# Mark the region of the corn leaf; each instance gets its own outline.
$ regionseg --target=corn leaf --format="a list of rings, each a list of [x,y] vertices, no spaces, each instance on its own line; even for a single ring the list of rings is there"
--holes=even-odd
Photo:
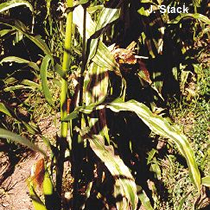
[[[13,62],[21,64],[26,64],[35,70],[39,71],[39,68],[37,64],[28,60],[18,57],[14,56],[10,56],[6,57],[0,61],[0,65],[1,64],[9,62]]]
[[[97,24],[95,30],[96,32],[102,29],[119,18],[120,16],[120,9],[116,9],[106,8],[104,7],[101,12],[99,16],[99,21],[98,19]]]
[[[110,69],[108,70],[118,71],[118,75],[119,73],[120,75],[118,66],[115,60],[113,55],[105,44],[99,40],[95,39],[91,39],[89,56],[88,61],[88,62],[92,60],[98,65],[105,68]],[[93,21],[89,13],[86,14],[86,39],[88,40],[96,31],[98,29],[108,23],[107,21],[114,20],[116,19],[117,15],[113,15],[115,14],[119,14],[116,11],[115,12],[111,17],[106,19],[105,23],[101,20],[97,27],[97,25]],[[74,23],[77,27],[82,38],[83,34],[83,23],[84,11],[81,5],[74,9],[73,16],[73,21]]]
[[[210,188],[210,176],[206,176],[208,177],[203,177],[202,180],[202,184],[205,186]]]
[[[37,89],[39,89],[40,85],[39,87],[39,83],[38,85],[37,83],[27,79],[25,79],[20,83],[27,86],[28,86],[34,90]]]
[[[118,66],[115,60],[113,55],[106,46],[103,42],[99,41],[98,47],[97,48],[97,52],[95,56],[91,59],[99,66],[108,69],[111,71],[113,71],[118,75],[120,76],[121,74]],[[93,47],[92,45],[91,47]]]
[[[22,145],[26,146],[31,149],[35,151],[39,151],[40,152],[44,155],[45,155],[44,151],[42,150],[37,146],[31,142],[27,139],[23,137],[19,136],[19,135],[7,130],[0,128],[0,138],[10,139],[11,140]]]
[[[80,5],[74,9],[73,14],[73,23],[76,25],[81,36],[83,36],[83,26],[84,22],[83,24],[84,16],[84,10],[82,6]],[[95,31],[96,24],[93,21],[90,15],[89,14],[88,12],[86,15],[86,39],[89,39],[90,37]]]
[[[11,33],[11,29],[4,29],[0,31],[0,38],[1,38],[9,33]]]
[[[167,138],[176,145],[179,151],[185,158],[190,172],[190,176],[193,182],[199,191],[201,187],[201,178],[195,158],[193,150],[192,150],[188,141],[185,135],[181,133],[177,127],[172,125],[165,119],[160,116],[153,114],[147,106],[134,100],[131,100],[123,103],[121,99],[113,102],[109,104],[103,105],[91,104],[85,107],[78,107],[75,111],[71,113],[71,117],[75,117],[80,112],[87,114],[90,114],[94,110],[104,109],[105,107],[110,109],[115,112],[126,111],[130,111],[136,113],[139,118],[155,133],[162,136]],[[67,120],[69,116],[68,117],[63,120]]]
[[[1,112],[11,117],[12,117],[11,113],[10,112],[7,108],[3,103],[0,103],[0,112]]]
[[[4,91],[6,92],[15,91],[13,90],[18,90],[29,89],[33,90],[35,89],[29,86],[21,85],[15,85],[13,86],[12,86],[4,88]]]
[[[175,143],[179,151],[185,158],[190,171],[190,176],[193,182],[196,186],[198,190],[199,191],[200,191],[201,185],[201,180],[200,173],[198,169],[197,162],[196,164],[194,153],[190,146],[190,145],[185,135],[182,134],[177,127],[172,125],[165,119],[157,115],[153,114],[147,106],[134,100],[129,100],[131,101],[123,102],[112,102],[111,104],[107,105],[107,109],[108,108],[115,112],[124,111],[130,111],[136,113],[151,130],[157,134],[167,138],[174,143]]]
[[[37,194],[34,189],[32,182],[30,180],[29,187],[29,193],[32,200],[32,204],[33,204],[35,210],[47,210],[47,209],[46,207]]]
[[[25,6],[29,8],[32,13],[33,13],[33,7],[28,1],[22,0],[9,0],[11,1],[7,1],[5,2],[0,4],[0,13],[12,8],[20,6]]]
[[[185,14],[181,14],[176,18],[169,23],[174,24],[175,24],[179,23],[182,19],[188,17],[193,18],[200,21],[204,22],[206,24],[210,25],[210,20],[207,16],[197,13],[191,14],[193,13],[187,13]]]
[[[146,210],[154,210],[147,195],[146,194],[142,189],[138,196],[142,204]]]
[[[49,89],[48,87],[47,80],[47,71],[49,67],[50,61],[53,61],[51,56],[50,55],[46,55],[43,60],[41,65],[40,72],[42,87],[44,95],[48,103],[52,106],[54,105],[53,99]]]
[[[88,138],[91,147],[93,151],[104,163],[112,175],[115,181],[114,188],[114,196],[117,198],[121,197],[117,203],[117,209],[121,210],[122,209],[136,209],[137,204],[138,200],[137,194],[137,190],[136,186],[135,181],[129,170],[122,160],[118,155],[115,155],[112,146],[105,146],[103,137],[98,135],[94,135],[94,136]]]
[[[14,20],[16,21],[9,23],[11,22],[4,20],[6,19],[0,19],[0,23],[11,28],[11,31],[17,31],[21,33],[26,37],[36,44],[45,54],[47,54],[51,55],[51,53],[48,47],[44,41],[39,37],[41,36],[35,36],[29,33],[26,26],[20,21],[18,20]]]

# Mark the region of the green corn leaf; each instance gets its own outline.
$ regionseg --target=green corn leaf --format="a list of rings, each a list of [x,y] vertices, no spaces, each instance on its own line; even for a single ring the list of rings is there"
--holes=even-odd
[[[33,36],[28,34],[24,34],[25,36],[33,42],[46,54],[51,55],[51,53],[48,47],[45,42],[41,39],[41,37],[37,35],[38,36]]]
[[[89,70],[85,77],[84,82],[84,101],[86,105],[92,104],[98,101],[102,101],[106,98],[108,90],[108,73],[107,69],[100,67],[94,63],[92,63],[89,68]],[[98,82],[99,80],[100,82],[100,83]]]
[[[82,6],[81,5],[79,6],[78,7],[74,9],[73,14],[73,23],[76,25],[81,36],[83,36],[83,24],[84,10]],[[88,40],[95,31],[96,25],[93,21],[90,15],[89,14],[88,12],[86,15],[86,37]]]
[[[34,87],[27,86],[23,85],[15,85],[13,86],[12,86],[4,88],[4,91],[7,92],[13,91],[16,90],[20,90],[27,89],[34,90]]]
[[[36,126],[33,126],[33,127],[30,125],[26,123],[20,119],[18,117],[13,111],[9,111],[9,110],[5,105],[4,103],[0,103],[0,112],[1,112],[11,117],[12,117],[22,123],[29,132],[29,133],[34,134],[35,134],[36,130],[37,132]]]
[[[26,64],[35,70],[39,71],[39,68],[37,64],[28,60],[18,57],[14,56],[10,56],[6,57],[0,61],[0,65],[1,64],[9,62],[13,62],[21,64]]]
[[[64,79],[66,78],[66,73],[67,72],[63,71],[62,66],[56,63],[54,67],[55,71]]]
[[[49,176],[49,174],[46,170],[45,173],[43,183],[43,191],[44,195],[52,195],[53,194],[54,188],[51,180]]]
[[[201,185],[201,180],[200,173],[198,169],[197,162],[196,164],[194,153],[190,146],[190,145],[185,135],[182,134],[177,127],[172,125],[165,119],[157,115],[153,114],[147,106],[134,100],[129,100],[131,101],[123,102],[112,102],[111,104],[107,105],[107,109],[108,108],[115,112],[124,111],[130,111],[136,113],[153,132],[157,134],[167,138],[174,143],[175,143],[179,151],[185,158],[190,171],[190,176],[193,182],[196,186],[198,190],[199,191],[200,191]]]
[[[54,104],[52,96],[48,87],[47,80],[47,71],[51,60],[51,62],[53,62],[53,58],[49,55],[46,55],[43,60],[41,65],[40,72],[41,79],[43,92],[46,99],[48,103],[52,106],[54,106]]]
[[[34,133],[35,135],[37,131],[37,127],[36,126],[32,126],[27,123],[26,123],[23,121],[19,121],[22,123],[23,123],[23,124],[29,133],[34,135]]]
[[[0,112],[1,112],[11,117],[12,117],[11,113],[10,112],[7,108],[3,103],[0,103]]]
[[[94,136],[88,138],[91,147],[93,151],[100,159],[105,165],[108,169],[112,175],[115,181],[114,188],[114,196],[117,197],[121,197],[120,201],[117,202],[117,209],[136,209],[137,204],[138,200],[137,194],[137,190],[136,186],[135,181],[129,170],[122,160],[118,155],[115,155],[112,146],[105,146],[103,137],[98,135],[94,135]]]
[[[27,139],[16,134],[7,130],[0,128],[0,138],[10,139],[11,140],[15,142],[23,145],[35,151],[39,151],[40,152],[44,155],[45,155],[44,151],[42,150],[37,146],[31,142]]]
[[[138,196],[142,204],[146,210],[154,210],[152,206],[148,197],[145,192],[141,189],[140,192],[138,192],[139,195]]]
[[[87,114],[89,114],[94,110],[104,109],[105,107],[110,109],[115,112],[126,111],[130,111],[136,113],[139,118],[155,133],[162,136],[167,138],[173,143],[175,143],[179,151],[185,158],[190,172],[190,176],[193,182],[199,191],[200,191],[201,185],[201,178],[195,158],[193,150],[192,150],[188,141],[185,135],[181,133],[177,127],[172,125],[164,118],[155,114],[153,114],[147,106],[134,100],[132,100],[125,102],[120,101],[119,99],[109,104],[103,105],[102,103],[101,105],[93,104],[86,107],[78,107],[75,111],[71,113],[71,116],[76,116],[77,113],[81,112]]]
[[[205,176],[207,177],[203,177],[202,180],[202,184],[205,186],[210,188],[210,176]]]
[[[106,68],[110,70],[117,71],[119,75],[121,73],[120,72],[117,64],[112,54],[104,43],[97,39],[91,39],[89,56],[88,61],[88,62],[92,60],[99,66]],[[91,17],[88,12],[86,15],[86,37],[87,41],[96,31],[98,27],[99,30],[100,26],[105,26],[103,25],[107,24],[107,20],[115,20],[117,16],[116,16],[112,14],[112,18],[107,18],[105,22],[101,22],[97,27],[96,23],[91,19]],[[74,23],[77,27],[82,38],[83,34],[83,21],[84,11],[81,5],[74,9],[73,16],[73,21]],[[117,14],[116,10],[115,13]]]
[[[96,55],[91,59],[99,66],[108,69],[111,71],[114,71],[117,75],[121,76],[121,74],[118,66],[115,60],[113,55],[106,46],[103,42],[99,41],[98,48],[97,46],[97,51]],[[94,40],[95,42],[96,44],[96,40]],[[90,56],[91,58],[91,54],[90,52]],[[92,45],[91,47],[93,47]]]
[[[38,83],[37,85],[37,83],[27,79],[25,79],[20,83],[27,86],[28,86],[34,90],[37,89],[41,88],[40,87]]]
[[[210,20],[207,16],[197,13],[191,14],[193,13],[188,13],[184,14],[181,14],[176,18],[169,23],[172,24],[176,24],[180,22],[183,18],[187,18],[187,17],[196,19],[197,20],[204,22],[206,24],[210,25]]]
[[[11,29],[4,29],[0,31],[0,36],[1,38],[9,33],[11,33]]]
[[[19,31],[18,32],[23,34],[26,37],[36,44],[45,54],[47,54],[51,55],[51,53],[48,47],[44,41],[39,37],[41,36],[35,36],[29,33],[26,26],[20,21],[18,20],[16,20],[10,23],[9,21],[5,21],[4,19],[0,19],[0,23],[11,28],[11,32],[15,30],[15,31]]]
[[[183,208],[183,206],[186,200],[190,193],[187,193],[180,201],[179,203],[178,210],[182,210]]]
[[[106,8],[104,7],[99,15],[99,20],[97,22],[95,30],[96,32],[102,29],[119,18],[120,16],[120,9],[116,9]]]
[[[29,181],[29,193],[32,200],[32,204],[33,204],[35,210],[47,210],[47,209],[46,207],[37,194],[34,189],[32,182]]]
[[[33,13],[33,7],[28,1],[22,0],[9,0],[11,1],[7,1],[5,2],[0,4],[0,13],[12,8],[20,6],[25,6],[29,8],[32,13]]]

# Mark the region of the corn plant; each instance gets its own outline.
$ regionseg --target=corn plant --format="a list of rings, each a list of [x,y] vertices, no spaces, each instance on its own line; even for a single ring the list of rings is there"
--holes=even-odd
[[[56,110],[56,101],[49,87],[49,73],[50,69],[60,77],[60,108],[61,124],[60,131],[55,144],[43,137],[52,154],[47,158],[43,150],[44,157],[36,165],[28,182],[30,193],[35,209],[60,209],[65,208],[62,199],[66,191],[63,187],[66,161],[70,163],[73,190],[69,206],[73,209],[139,209],[141,204],[147,209],[154,209],[151,193],[147,185],[147,176],[140,174],[148,170],[138,166],[146,166],[141,162],[146,162],[145,151],[140,147],[147,147],[151,140],[148,136],[152,132],[165,138],[170,145],[174,146],[185,159],[188,167],[189,175],[197,192],[197,200],[199,200],[203,186],[209,186],[209,177],[201,177],[190,142],[177,126],[168,119],[159,104],[163,104],[164,97],[162,91],[164,81],[158,79],[160,75],[165,73],[159,71],[151,72],[146,64],[148,58],[155,59],[163,53],[164,47],[163,41],[165,24],[178,24],[185,16],[200,20],[204,25],[209,24],[209,18],[200,14],[194,14],[180,15],[174,19],[166,15],[165,22],[160,20],[162,16],[148,17],[148,4],[158,8],[158,4],[150,1],[143,1],[139,3],[131,1],[106,1],[99,4],[95,1],[79,1],[67,0],[64,13],[66,17],[64,42],[62,59],[56,59],[55,52],[38,36],[34,36],[21,21],[0,19],[0,24],[7,28],[2,30],[0,34],[18,32],[35,44],[42,52],[42,62],[40,68],[34,62],[14,56],[10,56],[2,59],[1,64],[8,62],[24,63],[40,72],[41,88],[48,104]],[[36,19],[32,6],[27,0],[11,1],[0,4],[0,11],[3,12],[14,7],[25,5],[32,11],[32,16]],[[33,149],[40,151],[35,145],[11,132],[1,129],[0,137],[12,139]],[[133,12],[138,21],[130,20],[142,25],[143,29],[136,33],[135,29],[130,36],[129,31],[133,26],[127,22],[126,12]],[[49,25],[51,37],[54,21],[51,12],[51,1],[46,1],[47,16],[46,20]],[[149,22],[153,27],[157,22],[159,30],[155,38],[148,37],[152,29],[145,26]],[[0,104],[0,111],[5,114],[10,115],[4,104]],[[193,7],[196,12],[200,1],[193,1]],[[75,53],[80,55],[80,62],[74,60]],[[46,167],[49,158],[51,162],[51,167]],[[143,46],[146,53],[141,54]],[[126,24],[121,29],[124,20]],[[32,32],[36,27],[32,25]]]

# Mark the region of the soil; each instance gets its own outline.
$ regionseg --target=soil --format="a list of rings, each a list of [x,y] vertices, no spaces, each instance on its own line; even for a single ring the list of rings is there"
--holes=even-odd
[[[3,179],[2,174],[4,174],[7,170],[14,169],[14,172],[3,181],[0,188],[0,210],[33,210],[33,208],[30,197],[29,196],[27,184],[27,178],[28,178],[30,174],[30,170],[34,163],[38,160],[40,155],[38,154],[31,154],[26,158],[25,158],[18,163],[18,164],[10,166],[6,166],[9,164],[5,164],[5,167],[0,171],[1,177]],[[3,157],[3,153],[2,155],[1,162],[7,158]]]
[[[9,148],[12,146],[5,141],[0,141],[0,210],[34,210],[29,194],[27,184],[27,179],[30,175],[31,170],[32,166],[43,156],[41,154],[30,151],[25,148],[19,147],[15,152]],[[54,125],[52,117],[48,117],[43,119],[38,123],[37,123],[42,134],[47,138],[52,140],[56,135],[58,131],[57,126]],[[39,137],[35,137],[39,147],[46,151],[46,147],[43,142]],[[57,115],[57,120],[59,117]]]

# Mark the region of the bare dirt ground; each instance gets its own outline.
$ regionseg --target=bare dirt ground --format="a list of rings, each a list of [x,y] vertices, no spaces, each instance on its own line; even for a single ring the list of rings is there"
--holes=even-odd
[[[29,176],[31,171],[31,167],[41,158],[41,154],[25,150],[27,149],[21,149],[20,156],[18,151],[14,152],[14,153],[10,151],[9,146],[5,141],[1,142],[0,140],[0,210],[34,210],[29,194],[27,184],[27,179]],[[49,117],[44,119],[38,123],[39,128],[42,134],[49,139],[53,139],[55,136],[58,130],[54,124],[52,118]],[[46,151],[46,147],[41,139],[37,138],[36,142],[38,142],[39,147]]]
[[[30,174],[30,170],[34,163],[39,159],[39,155],[37,154],[31,154],[26,158],[25,158],[18,163],[19,164],[8,166],[10,167],[14,167],[14,172],[3,181],[0,188],[0,210],[33,210],[31,200],[28,193],[27,182],[27,178],[28,178]],[[2,167],[0,172],[1,176],[5,173],[5,170],[8,170],[7,164],[3,167]],[[4,160],[6,160],[6,157],[3,157]]]

